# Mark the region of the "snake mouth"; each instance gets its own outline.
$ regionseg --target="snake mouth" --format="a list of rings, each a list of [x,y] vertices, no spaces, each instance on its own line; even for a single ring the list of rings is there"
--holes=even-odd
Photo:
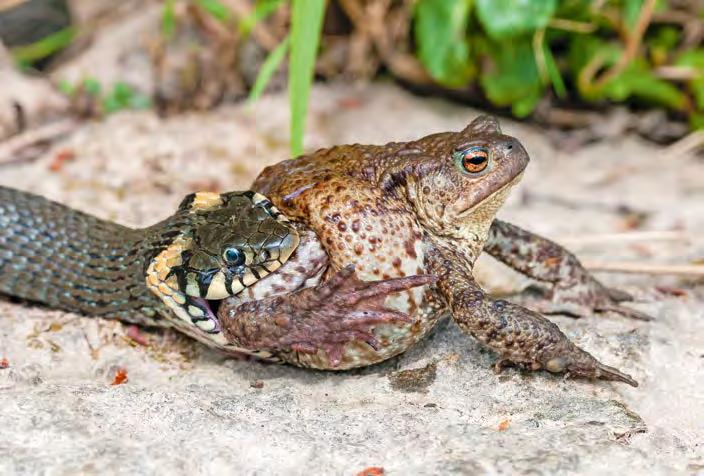
[[[223,300],[210,300],[200,297],[196,297],[188,296],[187,301],[187,311],[190,316],[193,323],[207,333],[216,334],[220,333],[222,329],[221,323],[217,317],[217,313]]]
[[[231,193],[225,194],[198,193],[189,197],[179,210],[192,221],[190,228],[186,227],[175,239],[152,258],[146,270],[146,282],[148,287],[178,319],[178,325],[183,328],[183,322],[198,329],[199,333],[214,335],[221,334],[222,327],[217,315],[223,300],[236,295],[265,278],[283,265],[299,245],[300,239],[297,229],[263,196],[253,192]],[[162,312],[170,317],[169,312]]]

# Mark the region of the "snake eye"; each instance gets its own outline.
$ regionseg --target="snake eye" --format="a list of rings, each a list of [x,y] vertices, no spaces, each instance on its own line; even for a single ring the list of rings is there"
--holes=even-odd
[[[473,174],[479,173],[485,170],[489,164],[489,151],[484,147],[475,146],[453,152],[453,157],[455,160],[458,167],[463,172]]]
[[[244,265],[246,258],[245,253],[241,249],[233,247],[229,247],[224,250],[223,254],[223,258],[227,264],[234,267]]]

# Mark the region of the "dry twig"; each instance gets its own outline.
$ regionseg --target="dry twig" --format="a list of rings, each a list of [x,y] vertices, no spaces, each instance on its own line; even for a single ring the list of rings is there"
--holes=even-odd
[[[588,269],[594,271],[622,273],[662,275],[699,276],[704,277],[704,265],[652,264],[648,263],[626,262],[611,262],[589,261],[582,260],[582,264]]]
[[[704,145],[704,131],[700,130],[691,133],[674,143],[668,146],[664,151],[664,156],[667,158],[674,158],[689,154]]]
[[[27,131],[18,135],[12,137],[0,144],[0,165],[5,165],[35,158],[40,153],[48,147],[53,142],[60,138],[69,134],[75,130],[79,124],[77,120],[70,118],[47,124]]]
[[[586,34],[594,32],[598,28],[596,24],[592,23],[582,22],[568,19],[558,18],[551,18],[548,23],[548,27],[561,30],[579,33],[584,33]]]
[[[685,66],[663,66],[653,69],[654,76],[662,79],[680,81],[687,81],[699,78],[702,76],[699,70],[693,67]]]
[[[635,57],[642,40],[644,34],[651,20],[656,3],[656,0],[646,0],[642,7],[635,26],[632,31],[629,32],[628,39],[625,50],[616,64],[595,81],[595,86],[600,87],[623,72]]]
[[[375,0],[362,8],[359,3],[352,0],[340,0],[340,6],[353,24],[355,29],[370,37],[377,52],[382,61],[395,77],[415,85],[428,85],[433,84],[433,80],[413,55],[403,52],[403,48],[399,48],[398,41],[407,41],[407,32],[403,32],[398,23],[393,23],[397,26],[390,28],[387,23],[392,16],[390,12],[392,7],[390,0]],[[410,5],[403,5],[399,8],[410,10]],[[407,12],[401,12],[398,18],[403,18]],[[411,22],[406,22],[402,25],[407,25]]]
[[[687,233],[680,231],[639,231],[635,232],[613,233],[588,235],[579,237],[567,236],[556,239],[557,242],[573,246],[578,245],[585,245],[609,243],[626,243],[642,241],[646,241],[650,242],[657,241],[691,241],[691,237]]]

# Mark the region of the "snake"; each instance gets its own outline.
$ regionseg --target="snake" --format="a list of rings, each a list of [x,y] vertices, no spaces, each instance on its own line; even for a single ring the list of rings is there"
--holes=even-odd
[[[294,225],[263,195],[251,191],[222,193],[200,192],[186,196],[172,215],[147,228],[132,228],[99,218],[31,193],[0,186],[0,293],[23,300],[84,315],[118,319],[130,323],[148,326],[172,327],[213,347],[230,346],[223,335],[214,311],[214,305],[245,290],[286,263],[300,243],[300,236]]]

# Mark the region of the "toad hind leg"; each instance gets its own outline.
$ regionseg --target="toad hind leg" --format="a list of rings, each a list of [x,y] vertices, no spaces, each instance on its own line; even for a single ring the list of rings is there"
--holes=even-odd
[[[447,270],[438,282],[438,288],[445,298],[455,320],[462,330],[467,332],[498,353],[497,370],[504,363],[510,362],[534,370],[544,369],[554,373],[565,373],[569,376],[585,378],[610,380],[623,382],[635,387],[639,384],[630,376],[600,362],[587,352],[572,343],[556,325],[541,315],[524,307],[502,300],[493,300],[487,297],[483,291],[473,279],[465,273],[453,270],[450,262],[435,267],[435,273],[440,274],[442,269]]]
[[[528,296],[527,302],[532,307],[544,313],[563,313],[580,317],[588,316],[594,311],[600,312],[611,311],[633,318],[644,320],[652,320],[650,316],[619,304],[620,302],[632,300],[632,296],[625,292],[609,288],[601,284],[587,271],[573,254],[561,246],[547,239],[506,222],[494,219],[484,249],[489,254],[515,270],[535,280],[549,283],[552,287],[535,296]]]

